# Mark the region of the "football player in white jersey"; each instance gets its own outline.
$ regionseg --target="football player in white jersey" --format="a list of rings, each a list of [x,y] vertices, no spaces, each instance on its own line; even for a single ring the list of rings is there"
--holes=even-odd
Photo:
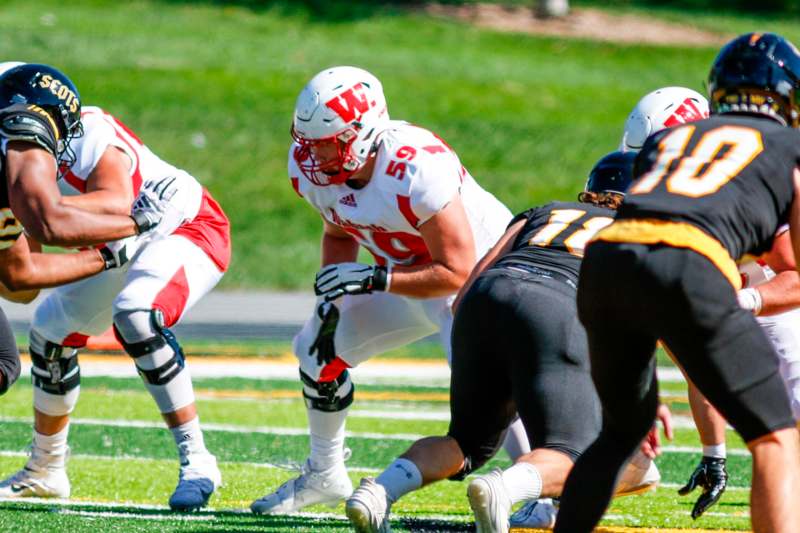
[[[227,268],[230,257],[229,220],[211,196],[191,175],[159,159],[122,122],[97,107],[84,107],[80,116],[84,134],[71,140],[72,157],[62,167],[56,191],[62,204],[101,215],[128,214],[135,196],[140,193],[139,202],[166,202],[169,208],[151,236],[125,268],[108,271],[94,277],[58,288],[36,308],[30,334],[35,419],[32,452],[25,468],[0,483],[0,497],[68,497],[71,490],[66,468],[69,415],[77,402],[79,391],[79,370],[76,352],[90,336],[101,334],[112,325],[118,339],[129,354],[174,437],[180,461],[179,482],[168,503],[173,510],[191,510],[204,506],[221,480],[215,457],[206,450],[195,406],[192,385],[181,348],[170,329],[188,309],[215,286]]]
[[[405,122],[390,120],[380,81],[362,69],[344,66],[326,69],[312,78],[299,95],[295,109],[289,158],[289,176],[295,191],[317,210],[323,218],[322,267],[316,277],[315,290],[320,299],[318,309],[294,339],[293,348],[299,362],[310,427],[310,456],[301,475],[250,505],[254,513],[279,513],[295,511],[311,504],[337,502],[351,495],[352,485],[344,466],[344,423],[355,391],[347,370],[377,354],[438,332],[449,357],[452,300],[476,262],[503,233],[511,217],[510,210],[476,183],[450,147],[432,132]],[[360,246],[375,258],[375,265],[356,262]]]

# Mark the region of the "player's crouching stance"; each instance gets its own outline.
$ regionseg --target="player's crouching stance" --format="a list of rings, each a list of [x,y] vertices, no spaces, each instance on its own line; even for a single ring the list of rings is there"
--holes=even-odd
[[[42,220],[27,206],[28,201],[35,201],[40,197],[19,186],[23,182],[27,185],[36,175],[55,182],[57,162],[69,156],[69,146],[73,137],[80,134],[79,97],[72,83],[62,73],[46,65],[34,65],[21,86],[19,77],[0,80],[0,206],[0,297],[26,304],[36,297],[40,288],[55,286],[85,278],[108,269],[121,267],[133,255],[145,236],[135,237],[135,233],[146,230],[130,216],[96,216],[79,211],[59,212],[57,205],[46,214],[60,217],[63,224],[76,226],[75,241],[94,242],[99,236],[114,237],[130,236],[98,249],[91,249],[68,254],[42,253],[41,245],[24,232],[23,220],[35,234]],[[0,394],[4,394],[20,375],[20,364],[16,341],[5,314],[0,309]],[[45,76],[61,85],[63,98],[39,85]],[[147,226],[151,227],[159,221],[158,206],[151,206],[157,209],[145,216]],[[17,63],[0,63],[0,75],[21,64]],[[110,222],[105,234],[96,232],[95,223]]]
[[[292,132],[295,142],[289,151],[289,175],[295,188],[323,216],[322,265],[314,284],[318,296],[333,303],[323,303],[294,340],[294,352],[299,360],[303,391],[308,409],[311,452],[303,473],[252,504],[253,513],[291,512],[314,503],[335,503],[351,495],[352,485],[344,464],[344,434],[347,411],[353,400],[354,388],[347,369],[381,352],[404,345],[438,331],[449,354],[452,298],[466,279],[476,260],[498,240],[512,215],[497,199],[480,187],[461,164],[455,153],[440,139],[427,130],[399,121],[390,121],[380,81],[366,71],[351,67],[336,67],[321,72],[311,80],[298,97]],[[377,266],[355,263],[359,245],[373,253]]]
[[[594,233],[612,222],[614,211],[631,179],[633,155],[615,152],[598,161],[578,202],[555,202],[525,211],[513,220],[504,235],[475,268],[457,301],[452,336],[453,350],[450,398],[451,420],[448,436],[420,439],[376,479],[366,478],[346,502],[346,513],[358,532],[389,531],[389,509],[402,495],[444,478],[461,479],[495,455],[511,417],[518,412],[531,439],[532,450],[508,469],[477,477],[468,485],[468,496],[479,532],[508,531],[510,506],[522,500],[558,496],[573,463],[596,436],[601,424],[600,407],[591,380],[585,334],[578,321],[575,297],[583,246]]]
[[[121,122],[99,108],[89,107],[82,111],[83,135],[72,142],[73,157],[62,169],[63,176],[49,194],[68,206],[96,213],[128,213],[138,192],[137,204],[167,203],[166,212],[154,234],[125,268],[106,272],[95,277],[58,288],[36,309],[30,334],[35,420],[31,457],[24,468],[0,484],[0,497],[68,497],[71,489],[66,470],[69,415],[78,400],[80,375],[76,350],[85,345],[88,336],[101,334],[113,324],[115,334],[129,354],[174,437],[181,465],[178,484],[168,503],[173,510],[191,510],[203,507],[222,480],[214,456],[206,450],[195,406],[191,380],[180,345],[169,328],[221,279],[230,259],[229,224],[221,208],[191,175],[159,159]]]
[[[656,411],[658,390],[653,357],[657,340],[661,340],[698,388],[741,435],[753,457],[753,483],[750,495],[752,524],[755,532],[800,532],[800,511],[795,503],[800,486],[800,444],[786,389],[780,375],[774,349],[750,312],[740,308],[736,292],[742,281],[734,261],[746,254],[758,255],[770,249],[776,230],[788,221],[795,250],[800,250],[800,122],[800,54],[793,45],[775,34],[746,34],[733,40],[720,51],[708,77],[712,118],[668,129],[649,138],[637,159],[636,180],[631,186],[614,223],[597,234],[595,242],[587,247],[578,294],[578,309],[589,340],[593,379],[603,406],[603,427],[600,434],[576,464],[566,483],[555,531],[573,533],[591,532],[606,510],[619,468],[651,425]]]

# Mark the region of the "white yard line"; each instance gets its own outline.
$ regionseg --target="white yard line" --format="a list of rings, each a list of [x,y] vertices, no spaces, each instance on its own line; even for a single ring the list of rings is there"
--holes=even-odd
[[[60,514],[99,518],[116,518],[142,520],[163,521],[212,521],[216,519],[216,516],[212,514],[206,515],[198,515],[194,514],[190,515],[178,513],[160,514],[141,514],[106,511],[88,511],[68,509],[60,509],[56,512]]]
[[[386,363],[379,361],[370,361],[351,370],[354,381],[359,384],[410,385],[425,387],[449,387],[450,371],[446,364],[414,363]],[[253,360],[249,361],[238,359],[234,361],[218,358],[188,357],[186,363],[193,378],[216,378],[237,377],[270,380],[295,380],[300,383],[297,364],[278,361]],[[81,375],[85,377],[100,377],[131,378],[138,377],[134,364],[129,358],[120,356],[118,360],[93,361],[89,358],[80,361]],[[22,371],[24,376],[30,372],[30,362],[23,359]]]
[[[350,417],[369,418],[379,419],[404,420],[444,421],[447,422],[450,420],[450,410],[430,411],[407,411],[369,410],[352,410],[348,413]]]
[[[307,428],[296,428],[261,426],[246,426],[212,423],[203,423],[201,427],[205,430],[238,433],[255,433],[288,436],[307,436],[309,433]],[[81,418],[72,418],[70,424],[132,428],[142,428],[165,429],[164,423],[159,421],[124,420]],[[415,441],[426,436],[420,434],[398,433],[356,432],[347,432],[346,435],[350,437],[377,440],[392,440]],[[32,419],[28,417],[0,417],[0,422],[25,422],[32,423]]]
[[[401,361],[371,360],[351,370],[356,383],[369,384],[406,385],[449,387],[450,371],[445,361]],[[187,366],[194,378],[213,378],[236,377],[264,379],[298,380],[298,366],[295,362],[279,361],[251,360],[239,358],[231,359],[223,358],[187,357]],[[85,377],[110,377],[129,378],[138,376],[133,363],[129,358],[122,356],[118,358],[104,358],[98,361],[86,356],[81,361],[81,374]],[[685,380],[679,370],[672,368],[658,368],[659,380],[667,382],[681,382]],[[23,360],[23,373],[29,373],[30,363],[27,358]]]
[[[213,431],[221,431],[233,433],[255,433],[288,436],[303,436],[308,435],[308,428],[296,428],[261,426],[243,426],[227,424],[203,423],[203,429]],[[70,423],[78,425],[105,426],[131,428],[141,428],[164,429],[164,424],[159,421],[125,420],[81,418],[73,418]],[[426,435],[401,433],[357,432],[347,432],[347,436],[354,438],[360,438],[374,440],[391,440],[414,441],[424,437]],[[702,447],[676,446],[667,445],[662,447],[666,453],[702,453]],[[28,417],[0,417],[0,422],[23,422],[32,423],[32,419]],[[748,456],[749,452],[744,449],[729,449],[727,454],[737,456]]]

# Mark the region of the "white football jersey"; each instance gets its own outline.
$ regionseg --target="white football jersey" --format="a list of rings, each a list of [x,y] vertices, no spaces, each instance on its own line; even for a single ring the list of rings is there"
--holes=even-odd
[[[383,265],[418,265],[431,262],[431,257],[419,231],[419,227],[446,206],[456,194],[460,194],[474,239],[476,256],[481,258],[504,232],[512,217],[511,212],[491,194],[481,188],[460,162],[458,157],[446,143],[430,131],[401,121],[392,121],[389,128],[381,133],[372,178],[363,189],[353,189],[346,185],[316,186],[307,179],[297,165],[298,144],[292,144],[289,151],[288,172],[295,191],[317,209],[327,221],[343,228],[374,256],[377,263]]]
[[[176,177],[182,182],[179,187],[187,187],[196,191],[188,197],[192,199],[184,206],[186,219],[193,219],[200,207],[202,186],[192,176],[157,157],[136,135],[119,120],[98,107],[87,106],[82,111],[81,116],[84,132],[82,136],[73,139],[70,145],[76,156],[75,162],[65,171],[59,185],[62,194],[69,196],[86,192],[86,181],[108,147],[113,146],[124,152],[131,160],[130,176],[133,182],[133,194],[138,194],[141,184],[145,181],[171,177]]]
[[[229,223],[223,211],[210,194],[192,175],[160,159],[126,126],[114,116],[97,107],[88,106],[83,108],[81,115],[84,133],[71,141],[70,147],[75,153],[75,162],[68,168],[63,168],[58,183],[61,193],[67,197],[87,192],[87,180],[109,146],[117,147],[128,156],[131,162],[130,173],[134,195],[138,194],[140,187],[144,182],[174,177],[179,191],[170,202],[183,216],[176,222],[180,227],[165,228],[157,227],[156,234],[162,228],[165,234],[179,234],[198,245],[223,271],[227,268],[230,258]]]

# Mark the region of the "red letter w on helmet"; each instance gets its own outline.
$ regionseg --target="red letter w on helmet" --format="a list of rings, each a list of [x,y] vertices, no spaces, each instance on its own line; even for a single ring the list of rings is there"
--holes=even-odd
[[[376,104],[368,102],[361,83],[357,83],[356,85],[340,94],[328,101],[325,105],[331,109],[336,113],[347,123],[360,119],[361,115],[369,110],[370,106]]]

